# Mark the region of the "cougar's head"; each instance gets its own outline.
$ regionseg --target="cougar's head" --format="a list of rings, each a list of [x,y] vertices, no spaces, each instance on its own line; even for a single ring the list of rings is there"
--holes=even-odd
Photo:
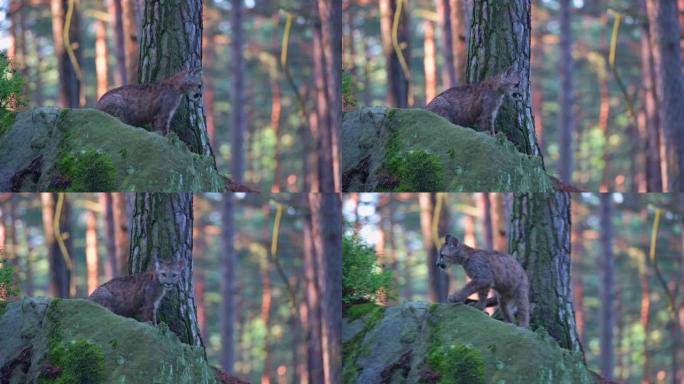
[[[160,284],[161,284],[168,289],[173,287],[180,281],[185,264],[184,260],[180,259],[182,260],[176,261],[163,261],[155,260],[155,273]]]
[[[202,79],[201,68],[195,68],[195,69],[184,71],[183,79],[180,88],[183,93],[187,95],[194,100],[198,100],[202,95]]]
[[[440,269],[445,270],[450,264],[459,263],[460,259],[461,249],[461,244],[457,238],[449,234],[447,234],[445,238],[445,243],[440,247],[439,253],[436,264]]]

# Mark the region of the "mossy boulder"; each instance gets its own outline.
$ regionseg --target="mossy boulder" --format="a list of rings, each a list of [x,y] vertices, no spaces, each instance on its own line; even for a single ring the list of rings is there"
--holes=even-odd
[[[39,298],[26,298],[9,304],[0,318],[0,371],[3,376],[0,381],[12,383],[186,383],[215,383],[214,372],[207,364],[200,349],[181,343],[177,337],[163,325],[157,327],[113,314],[106,309],[87,300],[76,299],[72,300]]]
[[[464,304],[429,304],[417,302],[372,309],[364,306],[357,310],[354,305],[345,311],[342,330],[343,352],[343,378],[346,383],[552,383],[596,383],[594,376],[585,366],[581,355],[561,348],[543,329],[535,332],[493,319],[483,312]]]
[[[213,165],[213,159],[193,153],[173,132],[167,136],[130,126],[107,114],[93,109],[74,109],[38,108],[29,111],[17,113],[15,123],[0,136],[0,191],[138,191],[163,192],[188,191],[224,191],[224,181]]]
[[[521,153],[501,134],[496,136],[451,124],[446,119],[422,109],[391,109],[377,106],[344,113],[341,139],[343,191],[482,191],[552,192],[553,188],[551,180],[543,168],[541,160]]]

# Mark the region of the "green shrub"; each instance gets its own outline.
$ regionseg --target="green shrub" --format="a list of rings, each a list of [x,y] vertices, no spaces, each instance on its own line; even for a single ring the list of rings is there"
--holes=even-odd
[[[400,181],[399,185],[394,191],[432,192],[444,190],[445,179],[444,174],[445,174],[444,167],[438,155],[429,153],[423,150],[412,150],[402,155],[396,154],[390,157],[387,163],[388,169],[391,174],[398,177]]]
[[[13,124],[15,115],[15,109],[27,103],[22,95],[25,82],[23,78],[16,73],[5,53],[0,53],[0,135]]]
[[[4,260],[0,259],[0,302],[6,301],[8,297],[15,296],[19,294],[17,287],[16,277],[14,267],[8,260]]]
[[[353,78],[349,72],[343,72],[342,77],[342,92],[343,100],[342,98],[343,106],[343,111],[349,111],[354,110],[357,104],[356,96],[354,91]]]
[[[485,382],[484,375],[484,362],[482,356],[478,350],[459,343],[450,345],[440,345],[435,347],[430,350],[427,358],[427,362],[431,369],[440,374],[439,384],[479,384]]]
[[[386,298],[391,298],[393,294],[391,293],[392,276],[390,271],[383,270],[383,268],[377,264],[377,258],[373,249],[361,241],[358,237],[350,236],[343,237],[343,259],[342,268],[343,290],[343,303],[346,305],[367,302],[375,302],[379,295],[385,295]]]
[[[105,371],[104,354],[100,346],[89,342],[85,340],[79,340],[68,343],[54,345],[50,350],[48,354],[48,360],[54,365],[62,368],[62,374],[53,382],[61,384],[96,384],[105,382]]]
[[[112,160],[108,155],[92,150],[87,150],[76,154],[69,152],[61,156],[58,165],[60,172],[65,176],[70,178],[71,182],[68,188],[68,192],[92,192],[111,191],[116,188],[116,172]]]

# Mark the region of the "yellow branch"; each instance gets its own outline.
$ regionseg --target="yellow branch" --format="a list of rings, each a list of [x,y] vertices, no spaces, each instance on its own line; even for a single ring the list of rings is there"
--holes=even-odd
[[[280,60],[283,67],[286,67],[287,62],[288,52],[289,41],[293,20],[293,15],[287,12],[286,17],[286,21],[285,28],[283,36],[281,52],[281,56]]]
[[[654,265],[654,270],[659,281],[665,292],[671,314],[675,320],[678,316],[675,306],[675,301],[671,291],[670,291],[664,278],[662,275],[657,262],[656,253],[657,235],[660,221],[663,211],[661,208],[656,208],[654,222],[651,237],[651,241],[649,253],[649,257]]]
[[[618,38],[623,16],[621,13],[613,10],[607,11],[614,14],[615,18],[612,31],[610,48],[609,59],[609,66],[615,77],[617,83],[626,100],[629,113],[633,119],[635,125],[638,125],[638,120],[633,102],[620,76],[616,66],[616,55]]]
[[[435,246],[435,249],[439,249],[441,245],[439,239],[438,227],[442,209],[444,196],[443,193],[436,193],[436,198],[435,209],[433,214],[431,226],[432,230],[432,239]]]
[[[397,56],[401,66],[403,72],[406,79],[410,81],[411,77],[411,74],[409,69],[405,58],[403,54],[403,50],[398,41],[398,31],[399,23],[401,16],[403,6],[407,0],[398,0],[393,22],[392,31],[392,43]]]
[[[281,221],[284,208],[283,204],[275,202],[277,209],[273,227],[272,236],[271,253],[274,258],[277,252],[279,235],[279,229]]]
[[[82,72],[79,64],[74,52],[73,47],[70,41],[70,28],[75,6],[75,0],[68,0],[68,6],[65,21],[63,33],[63,44],[79,81],[83,80]]]
[[[54,235],[66,264],[69,271],[73,271],[73,262],[69,254],[62,235],[61,230],[60,224],[62,211],[64,202],[64,193],[58,193],[58,199],[57,204],[53,221],[53,225]]]

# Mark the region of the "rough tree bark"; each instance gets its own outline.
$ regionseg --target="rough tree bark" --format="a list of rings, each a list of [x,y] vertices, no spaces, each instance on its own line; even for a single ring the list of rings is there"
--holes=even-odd
[[[660,123],[663,127],[668,140],[671,144],[668,156],[670,173],[669,182],[669,192],[680,192],[684,190],[684,100],[681,96],[684,92],[684,76],[682,72],[682,63],[679,40],[681,34],[677,14],[677,3],[672,0],[655,0],[646,2],[647,8],[655,68],[655,74],[656,94],[658,99]]]
[[[183,343],[204,349],[197,320],[192,277],[192,238],[193,218],[191,193],[173,193],[169,194],[153,193],[136,193],[134,201],[130,234],[130,256],[128,266],[128,274],[142,273],[154,268],[155,260],[166,261],[185,261],[185,267],[177,287],[165,295],[159,307],[158,320],[165,322]]]
[[[575,122],[573,109],[574,105],[573,73],[574,69],[572,54],[573,41],[571,17],[572,7],[571,0],[560,0],[560,40],[561,83],[560,98],[560,146],[559,175],[561,180],[570,185],[572,181],[573,157],[573,134]]]
[[[202,0],[171,0],[165,1],[154,0],[145,2],[141,32],[138,77],[139,84],[159,81],[169,77],[182,70],[201,68],[202,48]],[[203,155],[213,156],[208,137],[202,99],[192,100],[186,96],[182,100],[171,123],[171,129],[193,152]]]
[[[570,194],[565,192],[554,193],[514,193],[512,216],[509,228],[509,250],[520,262],[527,273],[530,287],[529,299],[531,308],[530,323],[533,328],[544,327],[558,342],[560,346],[574,352],[583,352],[576,329],[570,271]]]
[[[599,331],[600,339],[600,365],[601,375],[609,379],[613,377],[614,358],[613,343],[613,331],[615,323],[615,318],[613,313],[614,267],[612,248],[612,212],[611,201],[612,195],[609,193],[600,193],[600,219],[601,236],[600,240],[601,244],[600,277],[600,302],[602,303],[600,311],[600,327]]]
[[[474,1],[470,32],[468,56],[468,65],[466,77],[468,83],[476,83],[502,72],[511,66],[515,67],[521,78],[520,86],[522,97],[522,101],[505,100],[499,112],[496,127],[497,132],[504,132],[510,141],[514,143],[519,151],[537,157],[542,157],[536,137],[530,99],[530,39],[531,35],[530,0],[513,0],[509,1],[491,0]]]
[[[223,226],[222,231],[223,246],[225,254],[221,262],[221,270],[222,277],[221,290],[222,294],[221,313],[221,332],[222,346],[220,362],[223,369],[230,374],[234,371],[235,355],[235,330],[236,310],[235,291],[236,293],[235,275],[236,257],[234,243],[235,232],[234,211],[234,196],[231,194],[224,194],[222,198],[222,222]]]
[[[392,28],[394,16],[397,8],[397,2],[402,0],[380,0],[379,3],[381,22],[381,33],[387,76],[387,105],[390,107],[405,108],[409,106],[409,82],[402,70],[400,62],[392,42]],[[407,61],[410,54],[409,45],[408,15],[406,7],[403,7],[401,17],[398,24],[397,41],[401,44],[406,44],[403,50],[403,54]]]

